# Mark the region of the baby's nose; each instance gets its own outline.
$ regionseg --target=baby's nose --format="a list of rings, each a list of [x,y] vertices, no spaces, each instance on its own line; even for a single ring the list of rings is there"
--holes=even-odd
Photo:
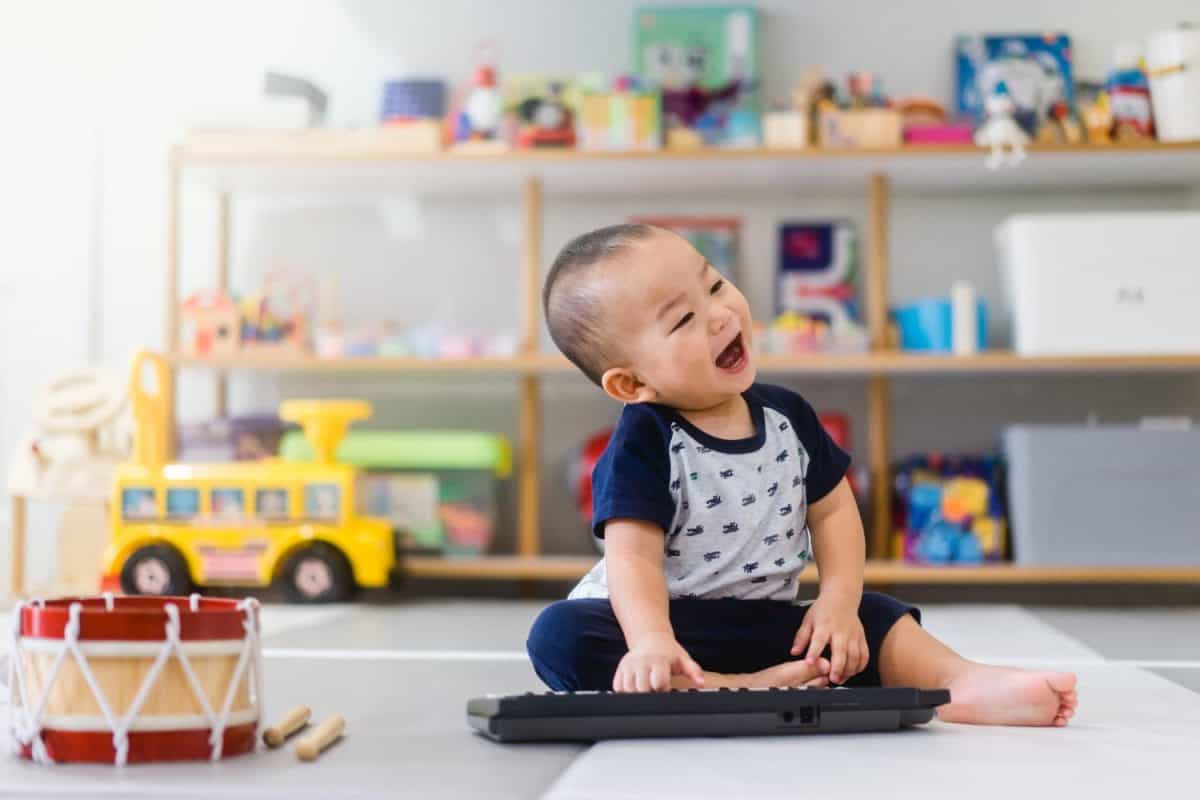
[[[714,310],[709,319],[709,325],[711,333],[715,334],[719,333],[727,326],[733,315],[731,310],[722,307]]]

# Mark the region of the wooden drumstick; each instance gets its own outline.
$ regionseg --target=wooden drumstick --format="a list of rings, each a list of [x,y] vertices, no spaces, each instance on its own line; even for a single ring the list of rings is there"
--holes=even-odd
[[[316,759],[319,754],[343,734],[345,725],[344,718],[340,715],[333,715],[324,720],[310,733],[297,742],[295,751],[300,760],[309,761]]]
[[[310,719],[311,709],[307,706],[301,705],[294,708],[277,724],[266,729],[263,734],[264,743],[269,747],[276,748],[283,744],[286,739],[302,727]]]

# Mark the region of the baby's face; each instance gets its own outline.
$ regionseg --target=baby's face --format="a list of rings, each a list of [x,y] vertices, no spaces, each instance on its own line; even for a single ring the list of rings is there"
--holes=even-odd
[[[735,286],[719,274],[684,238],[664,231],[632,245],[631,250],[603,280],[605,315],[614,327],[624,367],[655,393],[651,400],[685,410],[707,409],[748,389],[756,377],[751,355],[752,323],[747,301]]]

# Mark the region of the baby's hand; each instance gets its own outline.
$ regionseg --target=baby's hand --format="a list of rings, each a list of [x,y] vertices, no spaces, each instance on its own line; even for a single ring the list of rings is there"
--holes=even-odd
[[[791,653],[795,657],[806,651],[805,660],[816,664],[827,646],[831,649],[829,679],[832,684],[841,684],[865,669],[868,662],[869,652],[864,630],[858,615],[858,600],[852,597],[830,596],[821,593],[815,602],[810,606],[796,635]]]
[[[620,662],[613,679],[613,690],[619,692],[634,692],[665,691],[670,689],[672,675],[685,675],[699,686],[704,684],[703,671],[674,637],[666,634],[652,634],[638,639]]]

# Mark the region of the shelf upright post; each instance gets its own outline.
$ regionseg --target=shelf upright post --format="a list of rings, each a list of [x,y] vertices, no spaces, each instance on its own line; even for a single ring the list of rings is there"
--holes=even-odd
[[[181,183],[182,158],[179,146],[173,146],[170,152],[168,170],[167,234],[166,319],[166,340],[167,352],[173,356],[180,353],[179,286],[179,215]],[[173,459],[176,436],[176,412],[174,382],[176,368],[172,363],[168,369],[168,385],[160,388],[168,411],[166,415],[164,456],[168,461]]]
[[[518,506],[518,526],[517,551],[519,556],[528,558],[540,555],[540,493],[541,383],[539,375],[533,371],[524,371],[520,379]],[[523,263],[521,283],[522,311],[520,345],[522,359],[532,363],[539,351],[540,312],[540,285],[543,225],[542,218],[543,202],[542,181],[536,177],[527,177],[522,190],[522,207],[524,223]]]
[[[217,272],[215,285],[218,292],[227,296],[230,291],[231,258],[232,260],[231,231],[232,198],[229,189],[222,188],[218,194],[217,239]],[[228,377],[224,371],[218,371],[214,376],[214,411],[217,418],[226,416],[228,409]]]
[[[868,558],[879,559],[888,557],[891,523],[891,488],[890,447],[891,443],[890,380],[886,375],[875,374],[868,379],[868,431],[872,518],[868,533]],[[867,288],[866,306],[871,350],[876,353],[888,349],[889,255],[889,182],[885,175],[876,172],[868,178],[868,229]]]

